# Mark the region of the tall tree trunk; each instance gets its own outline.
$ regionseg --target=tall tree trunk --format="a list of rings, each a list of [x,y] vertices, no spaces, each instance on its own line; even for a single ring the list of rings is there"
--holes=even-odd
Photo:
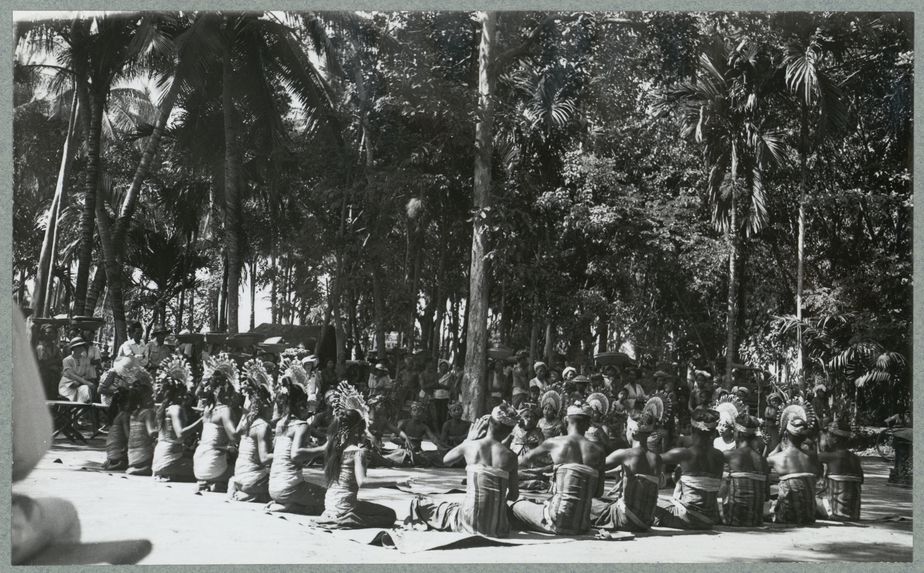
[[[94,84],[90,90],[90,122],[87,140],[87,163],[84,178],[84,206],[81,214],[79,235],[80,239],[77,255],[78,268],[77,272],[73,313],[77,315],[83,315],[85,304],[94,244],[95,217],[101,160],[101,132],[106,93],[102,87]]]
[[[531,364],[538,360],[539,355],[538,346],[538,342],[540,327],[540,323],[538,315],[538,296],[534,296],[532,321],[530,330],[529,347],[529,360]]]
[[[808,121],[808,106],[803,98],[801,106],[800,145],[799,153],[800,157],[800,185],[798,209],[797,267],[796,304],[797,330],[797,366],[800,377],[804,376],[804,364],[802,334],[802,298],[804,274],[804,244],[805,222],[804,205],[807,188]]]
[[[228,267],[227,256],[223,257],[221,284],[220,285],[218,297],[218,327],[220,331],[227,332],[227,317],[228,305],[227,301],[228,295]]]
[[[385,319],[385,298],[382,271],[381,267],[377,265],[373,268],[372,275],[373,297],[373,308],[375,341],[375,345],[378,357],[383,356],[385,345],[386,336]]]
[[[97,266],[93,280],[88,291],[85,309],[86,315],[95,315],[98,304],[99,296],[104,292],[106,285],[105,261],[104,260]]]
[[[739,235],[737,213],[736,189],[731,193],[730,223],[727,238],[729,246],[729,276],[726,329],[726,376],[731,376],[732,366],[735,360],[737,346],[736,339],[738,304],[737,306],[738,286],[738,274],[737,263],[739,244]],[[735,179],[733,174],[733,182],[737,183]]]
[[[554,339],[554,333],[555,331],[553,321],[549,318],[546,323],[545,331],[544,358],[550,369],[553,363]]]
[[[597,352],[608,352],[608,336],[609,338],[608,329],[609,326],[608,321],[608,317],[601,315],[598,317],[597,334]]]
[[[272,271],[271,280],[271,323],[276,324],[277,322],[277,291],[278,269],[277,264],[275,240],[274,239],[274,244],[270,262]]]
[[[489,275],[486,257],[487,244],[486,208],[490,206],[491,178],[493,145],[493,117],[494,59],[497,12],[479,12],[478,17],[481,23],[481,40],[479,52],[479,80],[478,119],[476,125],[473,202],[475,210],[471,255],[470,282],[467,310],[468,317],[468,328],[464,374],[467,378],[467,383],[463,385],[462,397],[465,408],[466,419],[474,421],[484,413],[486,407],[487,379],[486,367],[487,349],[487,325],[489,285]]]
[[[198,330],[195,326],[195,300],[196,288],[194,284],[190,290],[189,303],[188,322],[187,329],[192,333]]]
[[[185,308],[185,291],[180,290],[178,294],[179,298],[179,303],[175,323],[177,330],[182,329],[183,325],[184,314]]]
[[[112,314],[115,329],[113,345],[113,349],[117,349],[127,338],[127,333],[122,285],[122,274],[120,265],[116,258],[115,250],[112,244],[111,223],[102,201],[97,204],[96,222],[105,263],[108,286],[107,297]]]
[[[231,57],[231,47],[226,44],[223,49],[222,68],[222,101],[225,144],[224,167],[225,208],[227,268],[227,331],[232,334],[238,332],[239,291],[242,262],[240,215],[241,200],[240,195],[240,156],[238,150],[237,118],[232,95],[233,81],[233,71]]]
[[[33,291],[32,309],[35,317],[46,317],[46,309],[47,285],[49,281],[54,263],[58,221],[65,190],[65,185],[69,175],[73,157],[73,148],[76,136],[76,118],[79,106],[78,91],[74,89],[66,137],[64,142],[54,195],[43,240]]]
[[[256,257],[254,256],[251,262],[250,269],[250,295],[251,299],[250,326],[252,332],[255,328],[255,319],[256,297],[256,274],[257,268]]]

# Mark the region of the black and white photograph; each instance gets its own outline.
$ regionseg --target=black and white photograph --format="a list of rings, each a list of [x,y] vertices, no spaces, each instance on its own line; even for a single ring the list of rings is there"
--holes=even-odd
[[[314,11],[298,11],[13,11],[11,115],[11,273],[12,420],[11,557],[13,565],[493,564],[496,568],[615,563],[906,562],[913,560],[913,270],[914,12],[698,11],[572,11],[506,10]]]

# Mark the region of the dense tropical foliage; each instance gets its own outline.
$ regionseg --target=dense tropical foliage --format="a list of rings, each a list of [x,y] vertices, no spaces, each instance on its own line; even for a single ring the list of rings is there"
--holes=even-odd
[[[124,338],[126,319],[161,320],[190,330],[248,330],[238,319],[240,288],[265,293],[274,323],[332,324],[337,334],[338,361],[369,354],[397,332],[399,346],[465,361],[474,411],[480,410],[487,345],[529,349],[532,356],[586,363],[595,351],[629,348],[642,363],[697,364],[720,373],[741,364],[774,371],[781,381],[825,379],[839,397],[853,400],[873,418],[902,407],[910,400],[913,56],[911,19],[900,14],[618,13],[258,13],[100,14],[18,24],[14,72],[14,296],[37,315],[104,314],[117,341]]]

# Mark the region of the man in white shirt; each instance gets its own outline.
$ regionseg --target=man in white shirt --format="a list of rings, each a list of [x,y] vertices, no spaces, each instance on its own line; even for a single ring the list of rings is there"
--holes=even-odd
[[[120,346],[116,356],[118,357],[125,356],[134,358],[139,362],[141,366],[146,367],[147,365],[146,345],[141,342],[143,334],[143,325],[139,322],[133,322],[129,328],[129,338]]]
[[[154,336],[154,340],[145,345],[144,352],[146,360],[145,366],[152,369],[157,368],[161,362],[172,354],[174,349],[166,344],[166,336],[169,331],[165,326],[159,326],[153,330],[152,335]]]

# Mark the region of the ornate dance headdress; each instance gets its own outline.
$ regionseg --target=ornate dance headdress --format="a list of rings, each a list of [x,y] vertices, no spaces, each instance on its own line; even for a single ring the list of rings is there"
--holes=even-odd
[[[591,409],[596,411],[601,414],[605,414],[609,412],[609,407],[610,407],[608,398],[603,394],[599,392],[593,392],[587,396],[586,403]]]
[[[703,431],[710,431],[715,430],[720,417],[718,412],[714,410],[698,407],[691,414],[691,424],[693,427]]]
[[[546,405],[551,405],[553,409],[556,413],[560,412],[562,407],[562,399],[560,394],[553,390],[549,390],[542,395],[539,402],[541,408],[544,409]]]
[[[538,406],[535,403],[527,402],[522,403],[517,411],[518,416],[522,419],[524,419],[529,415],[538,416],[540,415]]]
[[[734,425],[736,430],[740,435],[751,436],[757,433],[759,425],[759,421],[756,417],[747,415],[746,413],[742,413],[735,421]]]
[[[815,415],[812,406],[800,397],[794,397],[787,402],[783,407],[780,412],[778,420],[779,428],[787,430],[790,434],[798,436],[805,434],[815,421]]]
[[[350,411],[356,411],[368,425],[369,421],[369,408],[361,394],[352,385],[344,381],[339,384],[337,389],[334,393],[331,402],[333,407],[334,415],[341,420],[345,419]]]
[[[159,396],[165,386],[176,384],[186,387],[192,381],[192,372],[189,364],[184,357],[177,355],[172,355],[160,362],[156,379],[154,384],[155,396]]]
[[[251,384],[257,387],[263,387],[272,396],[272,379],[266,369],[262,361],[255,359],[250,359],[243,365],[242,372],[245,382],[245,386]]]
[[[520,417],[516,411],[504,400],[500,405],[495,406],[491,413],[491,417],[495,422],[506,426],[513,427],[519,423]]]
[[[284,358],[282,366],[282,373],[279,378],[280,386],[284,380],[288,380],[289,384],[298,387],[307,395],[308,379],[308,374],[300,362],[297,358]]]
[[[727,425],[734,425],[736,419],[743,414],[747,414],[748,408],[738,396],[731,394],[724,394],[713,404],[712,409],[719,412],[720,421]]]
[[[576,401],[573,405],[568,406],[566,414],[569,417],[579,416],[590,417],[592,412],[591,407],[587,403]]]
[[[207,380],[211,379],[216,372],[224,375],[235,391],[240,391],[239,371],[236,363],[227,353],[223,352],[215,356],[210,356],[207,360],[204,367],[203,378]]]
[[[671,419],[672,405],[669,395],[662,391],[657,391],[650,396],[643,407],[641,411],[651,413],[655,420],[657,425]]]

